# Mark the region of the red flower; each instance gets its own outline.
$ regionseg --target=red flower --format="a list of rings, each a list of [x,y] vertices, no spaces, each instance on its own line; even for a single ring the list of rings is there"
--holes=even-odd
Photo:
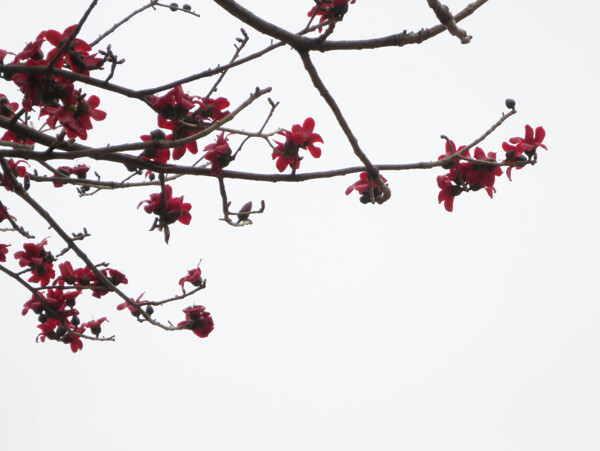
[[[18,110],[18,102],[12,102],[12,104],[4,94],[0,94],[0,116],[3,116],[9,118],[13,117],[16,110]]]
[[[44,247],[47,243],[47,239],[45,239],[38,244],[30,243],[26,243],[23,245],[24,251],[15,252],[14,257],[19,260],[19,265],[22,267],[29,266],[32,271],[32,275],[28,280],[31,282],[36,283],[40,282],[41,286],[47,286],[50,280],[54,278],[55,274],[52,262],[54,259],[51,253],[45,251]]]
[[[3,210],[1,208],[0,211],[0,223],[7,218]],[[10,218],[14,220],[16,220],[15,216],[9,215]],[[8,212],[8,207],[4,206],[4,207]]]
[[[63,126],[69,139],[78,137],[86,141],[87,138],[87,130],[91,130],[93,127],[91,120],[102,121],[107,117],[104,111],[95,109],[100,105],[100,99],[93,95],[87,99],[81,98],[74,103],[60,107],[46,106],[42,107],[40,111],[40,116],[47,115],[49,116],[46,123],[54,130],[58,121]]]
[[[50,318],[44,323],[40,324],[37,326],[41,331],[36,338],[36,342],[40,341],[44,343],[46,338],[55,339],[56,337],[55,329],[60,325],[60,321],[54,318]]]
[[[57,278],[56,282],[61,285],[67,284],[81,287],[94,286],[97,282],[97,277],[88,267],[80,268],[74,270],[70,262],[67,261],[58,265],[59,269],[61,275]]]
[[[122,283],[127,285],[128,281],[124,274],[114,269],[108,268],[100,271],[112,284],[112,285],[117,286]],[[94,280],[90,286],[93,287],[92,294],[95,298],[100,298],[109,292],[109,288],[100,280],[94,275]]]
[[[0,63],[1,65],[4,61],[4,59],[8,54],[12,55],[16,55],[12,52],[9,52],[5,50],[1,49],[0,50]]]
[[[106,321],[108,321],[106,317],[103,317],[98,320],[92,320],[82,324],[82,327],[87,328],[89,328],[94,335],[99,336],[101,332],[101,324]]]
[[[502,169],[498,166],[486,165],[481,165],[476,163],[468,162],[470,164],[467,171],[465,171],[465,179],[471,190],[475,191],[484,187],[491,199],[495,190],[494,185],[496,177],[502,175],[503,173]],[[484,151],[480,147],[476,147],[474,153],[474,158],[478,160],[490,162],[496,162],[496,152],[491,152],[486,155]]]
[[[208,145],[202,150],[206,152],[206,160],[211,162],[211,174],[216,175],[220,174],[223,168],[229,165],[232,160],[232,152],[223,131],[218,137],[216,142]]]
[[[194,334],[201,338],[206,338],[214,328],[214,323],[210,313],[205,311],[207,309],[203,306],[190,306],[183,310],[186,316],[186,320],[178,323],[178,327],[181,327],[192,330]]]
[[[1,244],[0,245],[0,262],[6,262],[6,256],[8,252],[8,247],[11,245]],[[0,209],[0,214],[2,213]]]
[[[142,158],[154,161],[161,164],[165,164],[170,158],[170,149],[166,148],[150,148],[144,150],[141,155]],[[147,142],[154,140],[165,140],[166,138],[165,134],[162,130],[158,129],[152,132],[148,135],[141,135],[140,138],[142,141]]]
[[[19,160],[15,162],[13,159],[7,159],[6,162],[10,169],[12,174],[15,178],[20,177],[25,177],[26,173],[26,167],[19,164],[23,163],[29,166],[29,164],[24,160]],[[5,173],[2,178],[2,184],[8,192],[13,190],[13,188],[9,176]]]
[[[375,198],[382,194],[375,182],[369,182],[369,178],[367,172],[362,172],[359,176],[359,181],[358,181],[351,185],[346,189],[345,194],[348,195],[354,190],[355,190],[361,195],[360,198],[361,203],[366,204],[372,201],[371,197],[370,186],[374,187],[373,188],[373,194]],[[385,177],[381,177],[383,182],[387,182],[387,179]]]
[[[73,167],[63,166],[58,167],[56,170],[66,176],[74,175],[80,179],[85,179],[90,168],[89,166],[82,164]],[[64,185],[59,182],[53,182],[54,187],[61,187]],[[55,174],[54,177],[58,177]]]
[[[35,41],[28,43],[22,51],[15,55],[13,62],[13,64],[17,64],[21,61],[28,60],[41,60],[43,57],[43,53],[41,50],[41,46],[43,45],[46,31],[42,31],[37,37]]]
[[[33,105],[46,105],[57,106],[59,100],[67,100],[71,103],[70,99],[73,97],[73,81],[64,78],[41,74],[17,73],[13,75],[12,80],[19,88],[24,95],[22,105],[25,110],[31,111]],[[45,61],[28,60],[25,64],[27,66],[48,66]]]
[[[448,212],[452,212],[453,208],[454,198],[462,192],[461,186],[453,185],[450,175],[447,174],[442,176],[438,176],[437,179],[438,186],[441,190],[438,196],[439,203],[444,202],[444,207]]]
[[[526,132],[524,138],[516,137],[510,138],[510,143],[515,144],[519,147],[526,152],[535,151],[538,146],[543,148],[547,150],[546,145],[542,144],[546,134],[544,129],[540,126],[535,129],[535,136],[533,129],[530,125],[526,125],[525,128]]]
[[[191,283],[193,286],[198,287],[202,286],[203,280],[201,277],[201,271],[199,265],[197,267],[188,271],[188,275],[184,277],[179,280],[179,284],[184,290],[184,283],[187,282]]]
[[[126,302],[117,305],[117,310],[128,309],[133,316],[137,317],[141,314],[140,310],[142,305],[150,303],[146,300],[141,300],[144,294],[143,292],[136,300],[131,299],[132,302],[138,305],[132,305]]]
[[[167,116],[171,114],[175,114],[178,116],[182,114],[186,115],[188,111],[194,107],[194,105],[200,103],[195,97],[184,93],[181,85],[178,85],[162,96],[150,95],[149,100],[153,107],[164,112]]]
[[[220,97],[216,99],[209,98],[207,99],[202,99],[202,103],[200,105],[200,109],[199,114],[205,118],[213,121],[217,121],[229,115],[229,111],[222,111],[230,105],[229,101],[226,98]]]
[[[319,22],[322,23],[329,19],[342,20],[343,16],[348,12],[348,3],[355,3],[356,0],[316,0],[317,5],[312,8],[308,13],[308,17],[313,17],[316,11],[316,16],[321,16]],[[319,32],[321,32],[323,28],[319,28]]]
[[[295,169],[299,168],[301,158],[298,154],[300,148],[304,149],[308,149],[311,154],[315,159],[321,157],[321,149],[313,145],[318,142],[323,143],[321,136],[313,132],[315,124],[314,119],[309,117],[304,122],[302,126],[298,124],[294,125],[291,131],[285,130],[280,133],[286,137],[285,143],[277,142],[276,150],[272,154],[272,159],[277,159],[276,164],[277,169],[282,172],[289,166],[293,167],[295,162]]]
[[[172,189],[170,185],[165,185],[165,208],[163,212],[162,199],[162,193],[151,194],[149,200],[142,201],[138,204],[138,208],[145,203],[144,209],[148,214],[152,213],[158,215],[163,222],[170,224],[178,221],[186,225],[190,223],[191,219],[191,215],[188,211],[192,208],[191,204],[183,202],[183,196],[175,198],[172,197]]]
[[[83,343],[80,337],[77,335],[70,333],[69,333],[65,340],[65,343],[69,343],[71,351],[74,353],[78,352],[78,351],[83,349]],[[74,330],[76,331],[74,332],[80,333],[84,333],[86,329],[82,328],[78,328]]]
[[[80,38],[73,39],[67,52],[58,60],[57,64],[59,67],[63,65],[63,61],[65,60],[73,72],[81,73],[84,75],[89,75],[89,69],[98,67],[101,59],[87,53],[93,48]],[[62,34],[55,30],[46,30],[45,35],[48,42],[56,47],[48,53],[47,60],[51,61],[63,44],[70,36],[78,25],[76,24],[66,28]]]
[[[506,154],[506,162],[516,164],[513,166],[509,166],[507,170],[507,175],[510,181],[513,167],[514,167],[518,170],[522,168],[525,162],[535,157],[537,148],[538,146],[547,150],[547,146],[542,143],[545,137],[545,130],[541,127],[537,127],[534,134],[533,128],[529,125],[525,125],[525,138],[515,137],[509,139],[511,144],[505,142],[501,145]]]

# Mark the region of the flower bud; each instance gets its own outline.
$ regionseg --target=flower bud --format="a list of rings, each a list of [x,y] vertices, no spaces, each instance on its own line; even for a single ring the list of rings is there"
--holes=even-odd
[[[178,4],[174,2],[169,5],[169,9],[172,11],[177,11],[178,7]]]
[[[505,101],[505,106],[510,109],[514,109],[516,105],[516,103],[514,99],[508,98]]]

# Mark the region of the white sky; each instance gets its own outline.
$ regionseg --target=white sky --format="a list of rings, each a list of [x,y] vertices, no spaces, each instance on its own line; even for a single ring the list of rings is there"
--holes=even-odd
[[[232,208],[265,199],[268,210],[250,227],[233,229],[222,222],[217,182],[209,177],[174,181],[174,192],[193,204],[191,225],[174,225],[168,247],[159,233],[147,231],[153,219],[135,206],[156,189],[105,192],[80,200],[71,188],[31,190],[71,233],[86,226],[93,236],[82,244],[95,261],[108,261],[128,276],[127,294],[158,299],[178,293],[177,281],[200,260],[209,287],[193,299],[212,313],[217,327],[204,341],[187,332],[168,333],[134,321],[127,313],[116,311],[117,297],[79,301],[83,320],[107,315],[105,334],[117,334],[117,343],[84,342],[84,350],[76,355],[59,343],[36,344],[36,317],[19,315],[28,294],[8,278],[2,278],[0,310],[0,450],[156,450],[171,449],[291,451],[302,450],[596,450],[600,448],[599,321],[596,173],[600,163],[596,133],[600,98],[596,2],[491,1],[461,24],[474,38],[467,46],[445,33],[417,47],[314,55],[314,61],[367,153],[376,164],[430,161],[443,152],[442,133],[465,145],[486,130],[505,111],[504,98],[516,98],[518,113],[481,146],[501,153],[501,141],[523,134],[525,124],[545,126],[549,151],[539,150],[539,163],[496,181],[498,192],[492,201],[481,191],[460,196],[451,215],[437,201],[436,170],[386,173],[394,197],[383,206],[365,206],[343,192],[355,176],[299,184],[228,182]],[[161,10],[136,18],[105,41],[128,63],[119,68],[114,83],[138,88],[154,86],[229,60],[239,25],[209,1],[191,3],[201,19]],[[312,115],[324,140],[322,159],[305,158],[301,171],[314,171],[359,164],[329,111],[313,89],[293,50],[281,49],[258,61],[230,72],[218,91],[236,105],[256,87],[273,86],[272,98],[282,102],[269,128],[288,127]],[[360,38],[434,25],[437,21],[425,1],[357,0],[333,38]],[[78,21],[88,2],[35,0],[3,4],[0,48],[18,51],[44,28],[62,29]],[[89,88],[86,92],[99,95],[109,117],[90,134],[90,144],[130,142],[155,128],[156,115],[133,102]],[[275,2],[246,0],[243,5],[292,30],[301,29],[312,1]],[[100,2],[80,36],[89,41],[144,1]],[[63,244],[11,194],[3,190],[0,196],[23,225],[41,239],[50,235],[50,249],[61,250]],[[248,146],[232,169],[275,172],[269,150],[258,141]],[[255,129],[269,109],[264,101],[236,119],[236,128]],[[156,313],[163,320],[181,321],[183,303]],[[245,26],[251,37],[249,50],[262,48],[269,40]],[[187,86],[189,93],[204,95],[213,83],[205,80]],[[14,88],[3,82],[0,91],[16,100]],[[0,242],[13,241],[12,255],[22,243],[11,234]],[[455,13],[468,2],[454,0],[448,4]]]

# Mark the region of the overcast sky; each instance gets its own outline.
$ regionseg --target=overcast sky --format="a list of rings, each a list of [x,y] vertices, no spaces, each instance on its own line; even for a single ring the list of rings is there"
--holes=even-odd
[[[109,317],[103,332],[118,335],[115,343],[84,342],[84,351],[74,354],[60,343],[36,344],[36,317],[19,314],[29,294],[7,277],[0,278],[0,450],[133,450],[195,449],[221,451],[390,450],[596,450],[600,448],[599,328],[597,173],[600,161],[597,137],[600,69],[596,31],[600,6],[589,1],[492,0],[461,24],[474,38],[468,46],[446,33],[420,45],[370,51],[315,54],[314,61],[364,149],[375,164],[429,161],[444,152],[443,133],[460,145],[470,143],[505,113],[504,98],[515,98],[518,112],[482,144],[483,150],[501,152],[501,142],[524,133],[525,124],[545,127],[549,151],[539,150],[538,164],[497,179],[493,201],[482,191],[459,196],[450,214],[438,203],[437,170],[384,173],[392,189],[392,200],[380,206],[364,205],[343,191],[358,178],[354,175],[304,183],[227,182],[232,208],[265,199],[267,209],[250,227],[233,228],[222,222],[218,186],[214,178],[189,178],[173,182],[174,191],[193,204],[191,225],[174,224],[168,247],[158,232],[148,232],[153,219],[135,206],[156,189],[108,191],[80,199],[73,188],[32,187],[32,193],[72,233],[86,226],[92,236],[81,245],[97,262],[106,261],[128,276],[127,294],[157,299],[179,293],[178,280],[200,261],[208,287],[189,302],[205,305],[214,317],[215,331],[204,340],[186,331],[165,332],[117,311],[118,297],[81,300],[82,319]],[[162,9],[139,16],[105,40],[127,63],[119,68],[113,82],[135,88],[153,87],[229,60],[241,24],[208,1],[191,3],[200,19]],[[296,54],[285,47],[229,73],[217,92],[237,106],[257,86],[274,88],[270,96],[281,103],[267,129],[288,128],[311,116],[325,142],[321,159],[305,158],[300,171],[317,171],[359,165],[333,116],[314,89]],[[334,39],[364,38],[435,25],[437,19],[425,1],[358,0],[335,31]],[[63,29],[79,20],[88,2],[33,0],[3,4],[0,48],[18,52],[44,29]],[[85,92],[98,95],[109,116],[90,133],[91,145],[135,141],[156,127],[156,115],[135,102],[88,87]],[[245,0],[241,4],[292,31],[303,28],[312,1]],[[89,42],[144,1],[100,2],[79,36]],[[56,252],[64,246],[16,197],[3,190],[0,196],[23,225]],[[270,149],[256,139],[245,148],[232,169],[275,173]],[[269,110],[264,100],[237,118],[234,127],[256,130]],[[261,49],[271,41],[245,25],[251,39],[246,52]],[[164,320],[180,321],[185,302],[156,313]],[[186,86],[187,92],[204,96],[213,82],[205,79]],[[14,234],[3,234],[0,242],[12,242],[11,255],[23,244]],[[4,81],[0,91],[18,101],[14,87]],[[455,0],[447,4],[456,13],[468,2]]]

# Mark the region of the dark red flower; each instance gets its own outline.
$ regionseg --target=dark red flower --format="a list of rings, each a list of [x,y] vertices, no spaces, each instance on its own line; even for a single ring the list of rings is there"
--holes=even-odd
[[[41,50],[41,46],[43,45],[46,31],[42,31],[37,37],[35,41],[28,43],[22,51],[15,55],[13,62],[13,64],[17,64],[21,61],[30,60],[39,60],[43,59],[43,53]]]
[[[320,17],[319,23],[322,23],[329,19],[342,20],[344,15],[347,13],[349,3],[355,3],[356,0],[316,0],[316,5],[307,13],[308,17],[313,17],[315,14]],[[323,28],[319,28],[320,33]]]
[[[215,143],[209,144],[202,150],[206,152],[206,160],[211,162],[211,174],[216,175],[220,174],[223,168],[229,165],[232,160],[232,152],[224,132],[222,132],[218,137]]]
[[[194,334],[201,338],[206,338],[214,328],[214,322],[209,312],[206,312],[206,308],[203,306],[190,306],[183,310],[186,316],[186,320],[178,323],[178,327],[182,327],[193,331]]]
[[[64,60],[73,72],[81,73],[84,75],[89,75],[89,68],[98,68],[101,59],[89,54],[92,47],[80,38],[76,38],[71,41],[69,49],[64,53],[57,63],[59,67],[63,65]],[[71,35],[77,26],[76,24],[66,28],[62,34],[55,30],[46,30],[45,35],[48,42],[56,47],[48,53],[47,60],[51,61],[65,42]]]
[[[316,143],[323,143],[321,136],[313,132],[315,124],[314,119],[309,117],[304,122],[302,126],[298,124],[294,125],[291,131],[285,130],[280,133],[286,137],[286,141],[283,143],[277,141],[276,149],[272,154],[272,159],[277,159],[276,164],[277,169],[282,172],[289,166],[299,168],[301,157],[298,155],[299,149],[308,149],[311,154],[315,159],[321,157],[321,149],[313,145]]]
[[[88,99],[80,98],[74,103],[65,105],[61,107],[45,106],[41,108],[39,116],[48,115],[46,123],[54,130],[58,121],[64,128],[69,139],[78,137],[84,140],[87,140],[87,130],[91,130],[93,127],[91,120],[102,121],[107,117],[105,112],[97,109],[100,103],[100,99],[96,96],[92,95]]]
[[[6,256],[8,252],[8,247],[12,245],[9,244],[9,245],[4,244],[0,244],[0,262],[6,262]],[[1,214],[1,209],[0,212]]]
[[[202,286],[203,280],[201,277],[201,270],[198,264],[197,267],[188,271],[188,275],[184,277],[179,280],[179,284],[184,290],[184,283],[187,282],[191,283],[193,286],[198,287]]]
[[[68,104],[72,103],[73,94],[74,90],[73,85],[73,80],[66,79],[61,77],[42,74],[26,73],[17,73],[13,75],[12,80],[19,88],[24,95],[22,105],[25,110],[31,111],[33,105],[49,105],[54,107],[58,106],[59,99]],[[31,66],[48,66],[45,61],[28,60],[24,65]]]
[[[185,116],[189,110],[191,110],[196,104],[200,104],[200,101],[195,97],[184,93],[181,85],[178,85],[162,96],[150,95],[149,100],[153,107],[165,114],[164,115],[168,117],[174,114],[178,117],[182,114]]]
[[[5,161],[11,170],[12,175],[16,178],[21,177],[25,177],[27,171],[25,166],[21,165],[21,163],[25,164],[28,166],[30,165],[24,160],[19,160],[15,162],[12,158]],[[6,190],[10,191],[14,190],[12,185],[11,180],[8,174],[4,173],[2,177],[2,184]]]
[[[7,217],[2,209],[0,209],[0,224],[3,220],[7,219]],[[15,216],[9,215],[10,218],[14,220],[16,220]],[[8,207],[4,206],[4,207],[8,212]]]
[[[438,186],[441,190],[438,196],[439,203],[444,202],[444,207],[448,212],[452,212],[453,208],[454,198],[462,192],[461,187],[453,184],[450,176],[451,175],[447,174],[442,176],[438,176],[437,179]]]
[[[127,285],[128,281],[124,274],[114,269],[108,268],[100,271],[112,284],[112,285],[117,286],[122,283]],[[109,292],[111,290],[101,280],[94,275],[94,280],[90,284],[91,287],[93,287],[92,292],[93,297],[100,298]]]
[[[56,334],[55,329],[61,324],[59,320],[53,318],[49,318],[45,323],[40,324],[37,326],[41,331],[36,338],[36,342],[40,341],[44,343],[46,338],[56,339]]]
[[[63,166],[58,167],[56,170],[65,176],[75,175],[78,179],[85,179],[90,168],[89,166],[82,164],[73,167]],[[54,187],[61,187],[64,185],[59,182],[53,182]],[[58,177],[55,174],[54,177]]]
[[[191,215],[188,211],[192,208],[191,204],[183,202],[183,196],[175,198],[172,197],[172,189],[170,185],[165,185],[165,208],[163,208],[162,192],[156,193],[150,195],[150,199],[143,201],[138,204],[138,208],[145,203],[144,209],[146,212],[158,215],[163,222],[170,224],[178,221],[186,225],[190,223],[191,219]]]
[[[89,328],[94,335],[99,336],[101,332],[101,324],[106,321],[106,322],[110,321],[105,317],[103,317],[98,320],[92,320],[82,324],[82,327],[87,328]]]
[[[533,128],[529,125],[525,125],[525,138],[515,137],[509,139],[510,144],[505,142],[501,145],[506,154],[506,163],[514,163],[514,165],[509,166],[506,172],[510,181],[513,167],[518,170],[521,169],[526,162],[536,157],[536,153],[537,147],[541,147],[547,150],[547,146],[542,143],[546,134],[543,127],[537,127],[534,134]]]
[[[156,148],[152,148],[146,149],[142,152],[141,156],[142,158],[150,160],[163,164],[167,163],[171,156],[170,149],[166,148]],[[162,130],[158,129],[152,132],[148,135],[141,135],[140,138],[142,141],[147,142],[154,140],[166,140],[165,134]]]
[[[492,198],[495,191],[494,185],[496,177],[502,175],[503,173],[502,169],[498,166],[477,164],[479,163],[468,162],[470,164],[464,174],[466,182],[469,186],[469,189],[475,191],[483,187],[491,198]],[[476,147],[474,153],[474,158],[478,160],[496,163],[496,152],[490,152],[486,155],[484,151],[479,147]]]
[[[83,343],[80,337],[74,334],[70,333],[69,333],[67,342],[69,343],[71,351],[74,353],[78,352],[78,351],[83,349]],[[75,331],[79,333],[84,333],[84,329],[79,328]]]
[[[3,49],[0,49],[0,63],[1,65],[4,61],[4,58],[8,55],[16,55],[12,52],[10,52]]]
[[[52,262],[54,258],[51,253],[47,252],[44,247],[47,243],[47,239],[45,239],[38,244],[30,243],[25,243],[23,246],[24,250],[15,253],[14,257],[19,260],[19,265],[22,267],[29,266],[32,271],[32,275],[28,280],[34,283],[39,283],[43,286],[47,286],[50,280],[54,278],[55,274]]]
[[[215,121],[220,120],[229,115],[229,111],[222,111],[230,105],[230,102],[226,98],[220,97],[215,99],[210,98],[206,99],[201,99],[200,109],[199,114],[203,117],[210,120]]]
[[[525,152],[534,151],[536,150],[538,146],[543,148],[547,150],[547,146],[542,143],[544,139],[546,134],[544,128],[540,126],[535,129],[535,135],[533,128],[529,125],[525,125],[525,138],[517,137],[510,138],[510,143],[515,144],[519,147]]]
[[[132,297],[131,300],[134,305],[129,304],[131,303],[124,302],[118,305],[117,306],[117,310],[121,310],[128,309],[132,315],[136,317],[139,317],[141,313],[140,310],[142,306],[150,302],[146,300],[141,300],[144,294],[143,292],[135,301]]]
[[[380,194],[381,196],[381,191],[375,182],[369,182],[369,178],[367,172],[362,172],[359,176],[359,180],[353,184],[346,189],[345,194],[348,195],[354,190],[355,190],[361,195],[360,198],[361,203],[366,204],[372,201],[371,197],[370,186],[372,186],[373,190],[373,195],[376,199]],[[380,177],[384,183],[388,180],[384,177]]]

